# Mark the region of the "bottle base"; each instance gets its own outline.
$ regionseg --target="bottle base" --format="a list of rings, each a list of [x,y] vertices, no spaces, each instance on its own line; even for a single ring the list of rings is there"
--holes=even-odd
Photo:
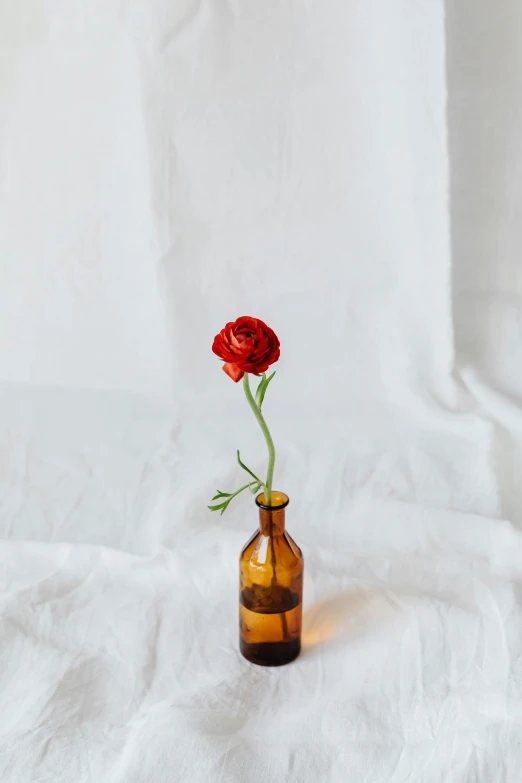
[[[241,641],[240,646],[240,650],[243,656],[250,662],[257,665],[271,667],[284,665],[290,663],[298,657],[301,649],[301,644],[299,639],[288,642],[268,642],[256,644],[251,644]]]

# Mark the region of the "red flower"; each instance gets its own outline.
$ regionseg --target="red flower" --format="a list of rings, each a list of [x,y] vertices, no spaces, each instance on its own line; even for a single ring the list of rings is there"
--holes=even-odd
[[[229,322],[214,339],[212,349],[215,354],[224,361],[223,371],[237,383],[243,377],[244,373],[253,373],[257,375],[266,371],[270,365],[276,362],[280,356],[280,343],[274,332],[263,321],[252,317],[244,316],[239,318],[234,322]]]

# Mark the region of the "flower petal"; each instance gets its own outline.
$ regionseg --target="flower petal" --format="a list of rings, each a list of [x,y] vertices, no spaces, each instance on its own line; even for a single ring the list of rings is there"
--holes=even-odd
[[[244,374],[243,370],[240,369],[237,364],[232,363],[228,362],[222,366],[223,371],[236,383],[241,380]]]

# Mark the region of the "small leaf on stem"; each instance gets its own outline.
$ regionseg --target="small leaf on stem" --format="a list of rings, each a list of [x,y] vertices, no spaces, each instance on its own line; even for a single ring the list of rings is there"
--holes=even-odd
[[[258,482],[261,484],[262,483],[261,479],[258,478],[241,460],[240,456],[240,452],[241,451],[237,450],[237,458],[238,464]]]
[[[219,497],[224,497],[226,498],[222,503],[214,505],[209,505],[208,508],[212,511],[220,511],[222,515],[234,497],[244,490],[251,487],[255,482],[251,482],[238,489],[235,493],[229,494],[225,493],[221,493],[214,498],[213,500]]]
[[[219,490],[216,490],[217,494],[211,499],[213,500],[224,497],[230,497],[231,495],[231,493],[224,493]]]
[[[216,511],[221,509],[225,510],[224,509],[228,503],[221,503],[223,504],[215,505],[209,505],[208,508],[212,511]]]
[[[266,382],[266,373],[263,373],[258,385],[257,389],[255,393],[255,401],[259,408],[260,406],[260,399],[263,387]]]
[[[271,375],[267,377],[265,372],[263,375],[259,383],[258,387],[256,391],[255,400],[260,410],[261,409],[268,386],[270,382],[276,374],[275,370]]]

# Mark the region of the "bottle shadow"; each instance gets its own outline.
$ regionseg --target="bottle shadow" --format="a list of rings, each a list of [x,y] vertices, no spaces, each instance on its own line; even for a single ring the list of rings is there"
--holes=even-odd
[[[303,614],[302,643],[302,654],[307,655],[315,650],[351,639],[359,638],[381,632],[387,622],[393,622],[397,615],[431,609],[439,612],[443,609],[457,609],[471,616],[477,616],[477,608],[473,600],[467,601],[454,590],[433,590],[401,585],[380,590],[372,587],[358,587],[325,597],[311,605]]]
[[[314,650],[337,643],[355,636],[359,637],[371,633],[372,629],[381,626],[386,617],[394,613],[397,607],[391,596],[377,590],[363,588],[330,595],[316,602],[305,611],[303,618],[302,641],[302,655],[311,654]]]

